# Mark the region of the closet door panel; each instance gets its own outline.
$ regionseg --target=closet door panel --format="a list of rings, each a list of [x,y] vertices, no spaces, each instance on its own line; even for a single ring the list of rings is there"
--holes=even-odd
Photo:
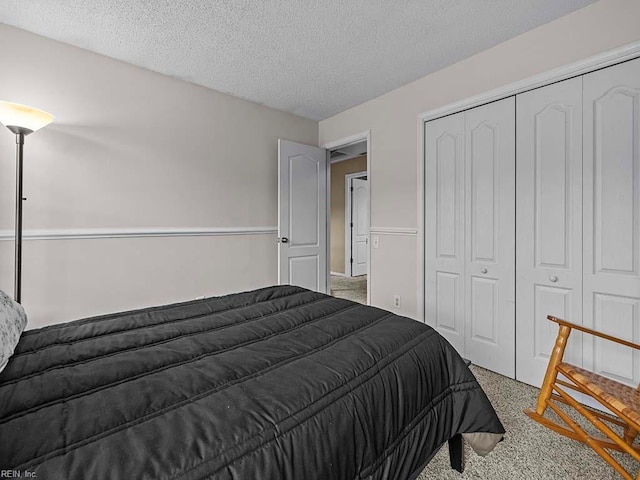
[[[464,158],[463,154],[464,142],[464,114],[460,113],[425,123],[425,165],[426,177],[425,204],[426,259],[425,282],[425,321],[447,339],[461,355],[465,355],[464,330],[464,252],[463,247],[464,221]]]
[[[638,338],[638,328],[640,324],[640,299],[608,294],[594,293],[593,317],[596,330],[603,331],[620,338]],[[594,365],[599,373],[630,384],[637,385],[635,380],[638,376],[638,363],[635,351],[629,348],[610,348],[610,343],[599,339],[591,339],[591,345],[594,355]]]
[[[498,303],[499,298],[498,289],[498,279],[484,278],[477,276],[472,276],[470,280],[470,286],[471,290],[469,295],[471,302],[469,306],[470,316],[469,320],[471,328],[470,338],[476,342],[485,342],[489,348],[493,348],[499,345],[499,340],[498,331],[496,323],[499,318]]]
[[[558,329],[557,325],[547,320],[547,315],[553,315],[578,324],[582,323],[582,76],[517,95],[517,163],[516,270],[517,274],[516,311],[516,379],[535,386],[541,385]],[[578,365],[582,365],[582,342],[579,332],[572,332],[565,358]]]
[[[584,319],[587,326],[640,343],[640,58],[588,74],[584,76],[584,151],[585,157],[584,202]],[[640,381],[640,355],[626,348],[584,337],[585,366],[599,373],[635,385]]]
[[[515,371],[515,334],[514,315],[515,293],[514,237],[515,195],[515,99],[511,97],[503,100],[469,110],[465,114],[465,153],[466,203],[465,234],[466,266],[465,270],[466,344],[466,356],[476,364],[513,378]]]

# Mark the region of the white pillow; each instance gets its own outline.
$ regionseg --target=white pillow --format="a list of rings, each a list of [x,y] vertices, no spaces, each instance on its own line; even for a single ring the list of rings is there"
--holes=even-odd
[[[14,351],[22,333],[26,326],[27,320],[25,312],[22,306],[13,300],[4,292],[0,291],[0,372],[4,369]]]

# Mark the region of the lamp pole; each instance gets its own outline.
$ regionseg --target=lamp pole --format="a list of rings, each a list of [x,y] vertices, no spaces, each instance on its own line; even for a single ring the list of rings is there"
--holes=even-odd
[[[29,135],[51,123],[55,119],[50,113],[24,105],[0,100],[0,122],[16,135],[16,201],[15,234],[14,296],[16,302],[21,303],[22,249],[22,212],[24,199],[23,194],[23,160],[24,140],[25,136]]]
[[[16,132],[16,206],[15,229],[15,267],[14,290],[14,298],[16,302],[21,303],[21,281],[22,259],[22,215],[23,189],[23,164],[24,132]]]

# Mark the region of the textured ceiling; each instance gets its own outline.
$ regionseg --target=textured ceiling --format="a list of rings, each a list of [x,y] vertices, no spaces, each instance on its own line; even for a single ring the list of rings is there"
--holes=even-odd
[[[0,21],[51,38],[239,97],[315,120],[323,119],[371,99],[589,4],[595,0],[199,0],[0,0]]]

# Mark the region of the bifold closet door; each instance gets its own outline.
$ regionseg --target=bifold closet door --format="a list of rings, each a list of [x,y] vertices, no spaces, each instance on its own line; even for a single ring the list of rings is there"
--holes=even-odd
[[[578,324],[582,324],[582,76],[517,95],[517,144],[516,287],[516,378],[520,381],[540,387],[558,331],[558,325],[546,319],[547,315],[552,315]],[[582,340],[578,331],[571,334],[565,356],[571,363],[582,365]]]
[[[515,368],[514,299],[514,249],[515,127],[514,97],[425,123],[425,167],[426,171],[425,210],[426,267],[425,274],[425,320],[449,341],[461,355],[478,365],[513,378]]]
[[[640,58],[585,75],[583,100],[584,120],[584,289],[584,322],[587,326],[640,344]],[[584,336],[584,364],[588,369],[633,385],[640,383],[640,352]]]
[[[425,239],[426,243],[425,260],[425,320],[453,345],[461,355],[465,356],[465,342],[464,275],[465,265],[463,236],[464,228],[464,112],[425,123],[425,163],[426,177],[425,200]]]
[[[515,100],[513,96],[465,112],[465,255],[466,259],[465,266],[465,354],[473,363],[498,373],[514,378],[515,374]]]

